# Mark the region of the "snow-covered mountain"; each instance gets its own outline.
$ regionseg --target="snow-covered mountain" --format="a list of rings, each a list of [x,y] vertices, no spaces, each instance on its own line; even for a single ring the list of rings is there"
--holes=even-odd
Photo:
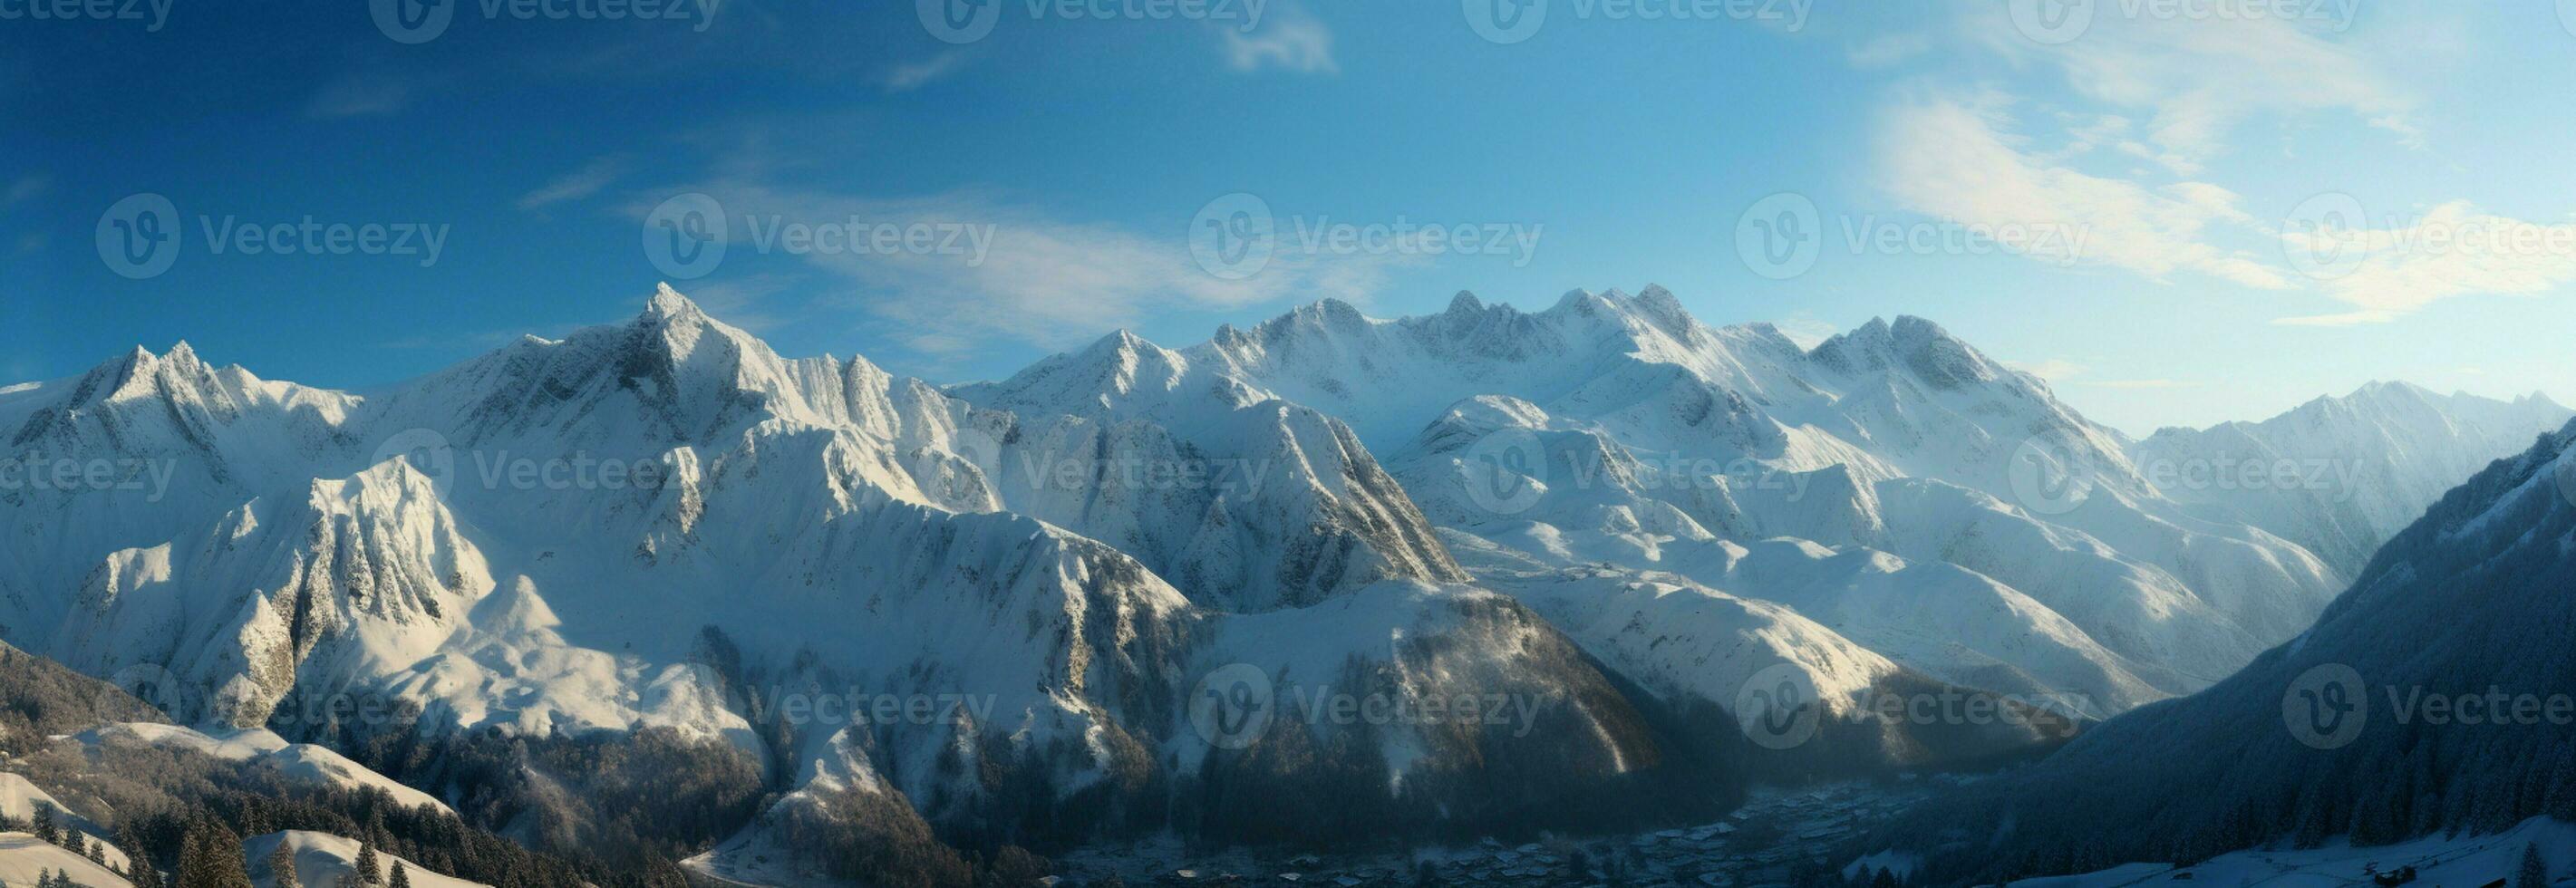
[[[345,695],[390,701],[431,740],[483,728],[535,738],[651,729],[740,749],[782,777],[779,802],[699,868],[711,872],[848,829],[889,841],[939,831],[1014,842],[1054,821],[1072,832],[1173,828],[1208,837],[1287,842],[1268,806],[1329,805],[1352,835],[1638,821],[1726,804],[1747,782],[1992,759],[2058,741],[2071,725],[2204,687],[2307,624],[2341,574],[2258,517],[2175,500],[2138,472],[2131,443],[1924,320],[1874,323],[1805,350],[1766,326],[1704,327],[1667,292],[1576,294],[1535,315],[1461,296],[1444,314],[1385,322],[1330,301],[1175,352],[1122,333],[999,382],[944,389],[850,358],[787,359],[664,287],[633,320],[513,344],[427,377],[361,395],[304,388],[206,364],[185,347],[132,353],[76,378],[0,391],[0,430],[31,463],[116,467],[108,481],[0,491],[0,638],[133,687],[209,734],[298,740],[348,736],[313,704]],[[2038,721],[1925,725],[1866,715],[1889,695],[2007,692]],[[1494,700],[1478,718],[1335,718],[1327,692],[1359,701]],[[1817,741],[1751,743],[1750,700],[1794,698]],[[289,765],[338,783],[366,776],[354,763],[308,753]],[[895,718],[852,718],[852,706],[918,700]],[[833,697],[839,718],[781,701]]]
[[[2444,494],[2492,461],[2522,451],[2537,436],[2562,426],[2575,413],[2537,393],[2507,402],[2459,393],[2446,396],[2407,383],[2371,383],[2341,398],[2323,397],[2262,422],[2231,422],[2204,429],[2164,429],[2132,446],[2131,455],[2160,493],[2214,518],[2250,523],[2301,544],[2347,574],[2357,573],[2372,553]]]
[[[1990,757],[2052,736],[2030,725],[1940,731],[1852,721],[1852,697],[1867,689],[1942,687],[1786,608],[1683,582],[1592,586],[1660,619],[1586,625],[1574,639],[1521,599],[1476,587],[1406,491],[1346,424],[1317,410],[1238,389],[1195,394],[1157,417],[962,400],[855,359],[788,360],[665,288],[633,321],[520,342],[434,375],[364,395],[306,389],[204,364],[186,349],[130,355],[80,377],[0,394],[0,420],[34,454],[136,467],[117,483],[10,492],[7,638],[94,675],[146,687],[181,720],[225,732],[271,726],[291,741],[347,729],[314,703],[346,695],[391,701],[431,737],[475,727],[542,737],[656,728],[741,748],[795,777],[781,809],[741,842],[870,797],[935,825],[1011,837],[1038,805],[1116,809],[1064,822],[1249,836],[1267,820],[1195,799],[1251,798],[1219,787],[1283,780],[1263,798],[1341,798],[1349,829],[1501,828],[1722,805],[1755,770],[1724,711],[1745,675],[1796,663],[1838,694],[1824,744],[1774,760],[1823,771]],[[1279,693],[1267,730],[1210,729],[1200,682],[1247,674]],[[1327,689],[1359,701],[1497,700],[1478,718],[1337,719]],[[1113,387],[1154,374],[1141,343],[1121,339],[1097,359]],[[1630,674],[1602,671],[1593,651],[1703,651]],[[792,714],[777,703],[788,692],[838,697],[839,720]],[[889,720],[849,718],[849,706],[925,699],[940,706]]]
[[[1937,852],[1934,869],[1942,880],[2097,870],[2129,860],[2194,861],[2222,852],[2280,841],[2309,847],[2335,836],[2366,846],[2440,833],[2496,834],[2538,814],[2576,821],[2576,729],[2567,716],[2575,683],[2576,567],[2576,422],[2518,456],[2498,462],[2449,493],[2375,555],[2357,580],[2309,629],[2206,692],[2113,719],[2030,770],[1919,812],[1912,830],[1890,840]],[[1994,830],[1958,830],[1959,824],[1995,824]]]
[[[2305,625],[2343,578],[2300,546],[2240,521],[2207,518],[2159,495],[2129,462],[2126,439],[2067,408],[2037,379],[2009,370],[1927,321],[1874,322],[1805,350],[1765,324],[1713,329],[1692,318],[1669,292],[1652,286],[1640,294],[1574,292],[1538,314],[1461,295],[1440,315],[1381,321],[1329,300],[1179,352],[1119,341],[1040,363],[1005,381],[957,388],[959,398],[1007,410],[1051,404],[1101,418],[1167,420],[1212,397],[1304,403],[1346,420],[1388,463],[1434,524],[1471,534],[1529,567],[1612,566],[1673,574],[1747,598],[1800,601],[1802,613],[1914,670],[1952,682],[2046,695],[2096,717],[2205,686]],[[1780,537],[1812,544],[1746,551],[1745,544]],[[1513,575],[1479,576],[1484,583],[1515,592]]]

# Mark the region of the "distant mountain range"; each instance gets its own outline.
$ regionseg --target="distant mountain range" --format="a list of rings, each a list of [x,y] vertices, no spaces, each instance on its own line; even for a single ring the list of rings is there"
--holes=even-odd
[[[648,731],[748,757],[779,797],[700,866],[843,842],[918,835],[1044,845],[1162,829],[1217,839],[1307,841],[1621,825],[1725,807],[1753,782],[1981,762],[2046,750],[2082,724],[2209,687],[2308,628],[2349,581],[2388,575],[2368,554],[2456,484],[2571,417],[2537,395],[2508,403],[2379,384],[2266,421],[2128,440],[1926,320],[1873,321],[1808,350],[1766,325],[1708,328],[1653,286],[1636,295],[1578,292],[1535,314],[1461,295],[1440,315],[1380,321],[1331,300],[1176,351],[1121,333],[996,382],[942,388],[851,358],[786,359],[665,287],[634,320],[515,344],[434,375],[363,395],[312,389],[206,363],[186,347],[124,355],[78,377],[0,391],[7,453],[51,480],[0,489],[0,639],[142,691],[182,723],[340,744],[393,735],[462,750],[485,734],[566,739]],[[1934,726],[1867,717],[1887,695],[1994,694],[2033,719]],[[471,789],[422,753],[398,776],[451,803]],[[342,696],[385,701],[400,717],[367,725],[314,706]],[[1794,741],[1760,735],[1786,713],[1811,719]],[[2220,467],[2266,466],[2256,488]]]

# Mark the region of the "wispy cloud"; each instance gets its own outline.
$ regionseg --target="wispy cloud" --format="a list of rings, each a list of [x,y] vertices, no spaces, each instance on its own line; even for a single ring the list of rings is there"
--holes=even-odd
[[[1185,230],[1146,234],[1115,224],[1066,220],[1045,211],[975,193],[953,193],[916,198],[885,198],[771,184],[721,181],[674,187],[715,196],[732,219],[821,224],[860,220],[911,229],[952,227],[987,232],[991,245],[981,258],[932,250],[820,250],[802,253],[804,262],[858,288],[851,298],[864,311],[895,323],[905,346],[934,359],[959,357],[989,346],[998,338],[1050,348],[1069,347],[1120,327],[1135,326],[1159,313],[1243,308],[1264,303],[1332,297],[1363,303],[1383,287],[1393,267],[1417,260],[1398,255],[1318,256],[1292,250],[1290,234],[1280,233],[1279,250],[1259,273],[1238,281],[1213,276],[1192,257]],[[736,230],[730,238],[735,251],[753,251],[748,232]],[[628,208],[637,219],[651,211],[650,199]]]
[[[2380,227],[2321,229],[2287,226],[2280,232],[2286,249],[2317,258],[2325,294],[2354,308],[2348,312],[2280,318],[2274,323],[2307,326],[2341,326],[2388,322],[2438,301],[2472,295],[2538,295],[2576,282],[2576,222],[2538,223],[2481,212],[2467,201],[2453,201],[2410,220],[2393,220]]]
[[[879,81],[884,91],[891,94],[911,91],[961,70],[971,57],[963,51],[951,50],[919,62],[899,65],[887,71]]]
[[[2083,372],[2086,367],[2059,357],[2032,363],[2005,361],[2006,365],[2012,369],[2055,383],[2069,379]]]
[[[306,113],[316,118],[335,118],[390,115],[399,112],[409,103],[412,94],[411,89],[404,81],[381,77],[363,76],[344,79],[323,90],[310,101]]]
[[[586,198],[596,194],[625,175],[629,164],[623,157],[613,155],[595,159],[576,170],[553,179],[542,186],[521,196],[516,202],[517,208],[524,211],[540,209],[558,203]]]
[[[2416,100],[2352,45],[2332,40],[2331,24],[2251,16],[2122,15],[2117,4],[2099,4],[2091,24],[2080,38],[2054,45],[2027,39],[2014,27],[2005,3],[1961,4],[1961,23],[1972,41],[2018,63],[2056,68],[2075,90],[2095,100],[2148,113],[2144,136],[2156,155],[2181,175],[2195,175],[2207,160],[2223,151],[2229,131],[2256,114],[2311,111],[2345,111],[2409,140],[2421,138],[2408,121]]]
[[[2180,182],[2152,188],[2134,182],[2091,175],[2029,148],[2028,140],[2011,131],[2007,97],[1989,94],[1964,98],[1931,97],[1900,103],[1886,112],[1880,124],[1883,188],[1907,209],[1940,218],[1987,225],[2016,225],[2064,232],[2064,236],[2026,252],[2032,258],[2059,263],[2101,264],[2128,270],[2161,281],[2178,272],[2196,273],[2262,289],[2286,289],[2293,285],[2278,269],[2242,251],[2223,250],[2204,239],[2212,225],[2250,223],[2232,191],[2204,182]]]
[[[1283,5],[1267,21],[1249,35],[1229,27],[1219,30],[1229,67],[1240,72],[1252,72],[1271,66],[1299,73],[1338,73],[1339,69],[1333,54],[1333,35],[1319,19],[1301,8]]]
[[[12,207],[29,200],[43,193],[50,187],[51,181],[50,177],[41,173],[21,177],[10,184],[4,194],[0,194],[0,208]]]
[[[1929,51],[1932,47],[1931,37],[1918,33],[1906,33],[1879,36],[1849,50],[1846,58],[1853,66],[1861,68],[1880,68],[1894,66]]]

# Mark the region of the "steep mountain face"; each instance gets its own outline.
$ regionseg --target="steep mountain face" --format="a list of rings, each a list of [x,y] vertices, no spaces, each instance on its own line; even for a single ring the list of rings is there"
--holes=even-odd
[[[238,368],[211,368],[183,342],[164,356],[139,349],[76,378],[0,392],[0,439],[24,478],[0,490],[0,556],[11,566],[0,579],[0,635],[16,640],[41,637],[62,620],[70,599],[58,591],[78,581],[111,551],[155,544],[213,519],[260,491],[304,481],[303,467],[329,458],[350,443],[339,430],[359,401],[350,396],[261,380]]]
[[[1170,421],[1203,400],[1289,400],[1343,418],[1388,464],[1434,524],[1486,540],[1539,566],[1567,569],[1604,563],[1677,575],[1748,598],[1803,601],[1810,616],[1933,678],[2048,695],[2094,717],[2205,686],[2307,624],[2342,578],[2310,552],[2259,528],[2197,514],[2160,496],[2130,464],[2125,439],[2066,408],[2038,380],[2005,368],[1925,320],[1877,321],[1806,351],[1766,325],[1714,329],[1695,321],[1669,292],[1652,287],[1639,295],[1575,293],[1535,315],[1461,294],[1444,313],[1385,322],[1329,300],[1179,352],[1133,348],[1151,359],[1114,363],[1095,359],[1105,349],[1050,360],[1006,381],[958,388],[959,398],[991,405],[1077,404],[1098,415]],[[1920,568],[1947,568],[1949,580],[1886,587],[1939,589],[1907,601],[1874,594],[1886,575],[1931,576]],[[1788,536],[1821,548],[1778,550],[1750,571],[1738,564],[1741,542]],[[1924,631],[1916,621],[1933,612],[1955,616],[1947,636]],[[1835,553],[1860,553],[1861,570],[1829,564]],[[1478,575],[1481,581],[1512,592],[1518,577]]]
[[[2342,834],[2365,846],[2443,831],[2498,832],[2532,815],[2576,816],[2576,729],[2565,716],[2576,659],[2568,628],[2576,621],[2576,449],[2576,424],[2570,424],[2518,456],[2498,462],[2446,495],[2375,555],[2355,583],[2308,630],[2203,693],[2115,718],[2033,769],[1924,811],[1890,843],[1933,851],[1939,881],[2089,870],[2128,860],[2193,860],[2281,839],[2307,845]]]
[[[2341,398],[2321,398],[2266,421],[2228,423],[2201,430],[2167,428],[2132,446],[2131,456],[2162,495],[2215,518],[2250,523],[2303,545],[2346,574],[2356,574],[2372,553],[2444,494],[2492,461],[2521,451],[2537,436],[2558,428],[2575,414],[2538,393],[2507,402],[2458,393],[2446,396],[2406,383],[2371,383]]]

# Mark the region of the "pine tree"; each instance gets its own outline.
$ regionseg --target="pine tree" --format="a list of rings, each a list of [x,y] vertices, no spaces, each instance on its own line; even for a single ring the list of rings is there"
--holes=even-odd
[[[360,884],[372,886],[382,884],[382,879],[378,856],[372,841],[366,841],[361,843],[361,848],[355,864],[357,880]]]
[[[2513,888],[2546,888],[2550,884],[2547,866],[2537,850],[2535,843],[2527,843],[2526,848],[2521,860],[2519,873]]]
[[[128,854],[128,867],[124,874],[133,888],[161,888],[160,875],[152,859],[152,855],[130,822],[119,826],[117,833],[117,844]]]
[[[389,888],[412,888],[405,866],[397,861],[393,866]]]
[[[34,823],[31,831],[37,838],[48,844],[58,844],[61,840],[60,830],[53,808],[50,804],[39,803],[35,806]]]
[[[231,830],[212,820],[202,820],[191,830],[183,854],[176,888],[251,888],[252,884],[246,872],[241,841]]]
[[[293,852],[284,836],[280,835],[275,849],[266,861],[271,874],[273,888],[301,888],[300,880],[296,871]]]
[[[87,845],[87,858],[92,862],[105,868],[106,862],[104,851],[105,847],[104,843],[96,840],[88,840]]]

